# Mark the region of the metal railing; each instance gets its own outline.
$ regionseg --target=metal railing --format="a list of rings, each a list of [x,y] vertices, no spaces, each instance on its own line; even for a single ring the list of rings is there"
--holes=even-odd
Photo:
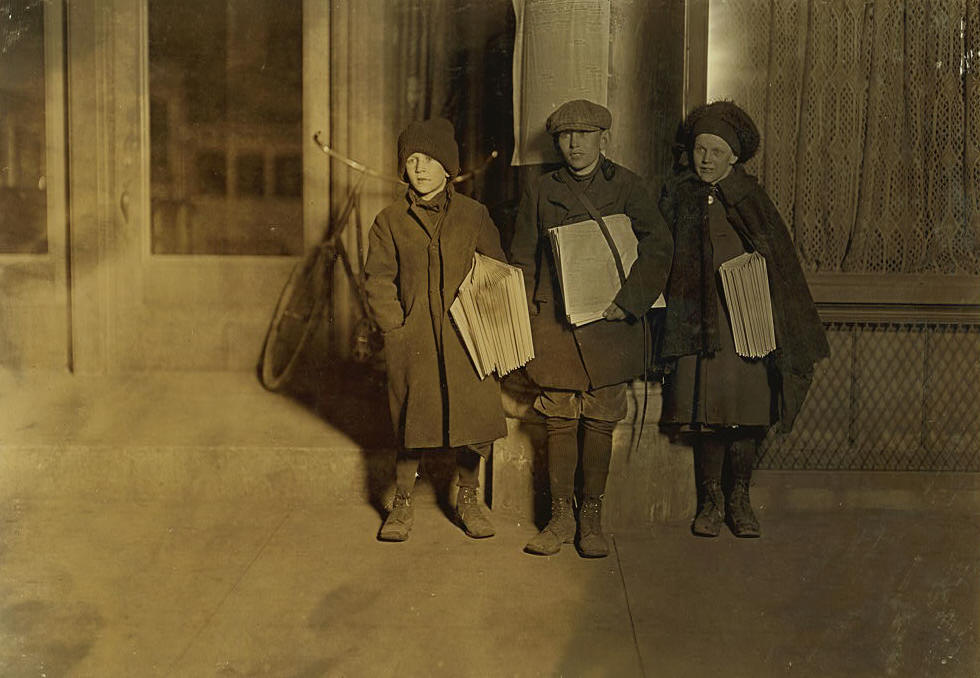
[[[817,366],[810,392],[792,432],[784,435],[771,431],[762,446],[758,466],[765,469],[788,469],[980,472],[980,311],[972,298],[951,303],[858,303],[838,297],[833,303],[818,303],[828,334],[832,355]]]

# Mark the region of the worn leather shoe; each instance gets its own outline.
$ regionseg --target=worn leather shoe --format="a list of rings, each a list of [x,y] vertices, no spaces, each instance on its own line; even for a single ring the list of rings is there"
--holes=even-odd
[[[457,521],[467,535],[473,538],[487,538],[495,535],[495,529],[483,510],[477,488],[465,487],[460,487],[457,494],[456,517]]]
[[[414,509],[410,495],[406,493],[396,492],[392,508],[381,527],[378,538],[383,541],[392,541],[399,542],[407,540],[414,521]]]
[[[692,530],[696,535],[710,537],[717,537],[724,522],[724,496],[719,480],[707,480],[702,483],[703,496],[702,504],[693,523]]]
[[[585,497],[579,512],[579,550],[582,556],[590,558],[606,557],[609,553],[609,546],[607,540],[602,531],[601,519],[602,499],[601,495],[597,497]]]
[[[563,543],[573,543],[575,537],[576,525],[571,504],[571,499],[567,497],[552,498],[552,511],[551,518],[547,526],[528,542],[525,547],[526,552],[537,555],[553,555],[559,552]]]
[[[752,509],[749,494],[749,479],[743,478],[737,478],[728,501],[728,515],[732,532],[736,537],[745,538],[759,538],[761,534],[759,522]]]

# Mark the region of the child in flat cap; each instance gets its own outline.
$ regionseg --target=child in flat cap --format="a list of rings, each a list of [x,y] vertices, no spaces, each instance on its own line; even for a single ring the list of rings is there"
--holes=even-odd
[[[680,132],[684,156],[662,191],[660,209],[673,231],[675,247],[666,293],[667,307],[660,357],[666,372],[661,423],[668,432],[685,436],[693,443],[700,505],[691,530],[699,536],[717,537],[726,515],[731,529],[737,537],[759,537],[761,528],[750,504],[749,487],[759,442],[770,426],[778,422],[789,431],[809,387],[815,362],[830,354],[827,340],[785,224],[764,189],[743,168],[759,147],[759,133],[747,113],[731,101],[719,101],[696,108],[686,119]],[[720,264],[748,251],[761,253],[767,266],[777,349],[764,359],[744,358],[736,353],[730,321],[718,273]],[[723,491],[722,473],[726,460],[732,476]]]
[[[378,214],[369,234],[369,252],[365,267],[368,304],[384,335],[390,411],[401,448],[396,458],[396,490],[392,508],[379,533],[380,540],[405,541],[413,524],[412,492],[422,455],[445,451],[455,455],[458,469],[457,520],[469,537],[491,537],[495,531],[484,510],[478,491],[479,461],[490,454],[492,441],[507,435],[498,382],[491,378],[480,380],[459,336],[449,319],[448,310],[472,264],[475,252],[504,261],[499,234],[484,205],[453,191],[452,178],[459,173],[459,157],[452,124],[441,118],[411,123],[398,138],[399,173],[410,184],[404,195]]]
[[[578,550],[584,557],[606,557],[609,548],[601,526],[601,512],[612,451],[612,431],[627,412],[627,382],[645,373],[644,328],[641,319],[664,289],[672,251],[671,236],[641,178],[603,156],[610,137],[611,113],[603,106],[582,99],[564,103],[549,116],[546,126],[564,163],[561,168],[529,182],[520,203],[510,255],[511,262],[523,270],[531,313],[531,323],[536,357],[526,366],[526,373],[540,390],[533,407],[545,417],[551,506],[550,522],[524,548],[532,554],[551,555],[576,539],[576,518],[573,511],[574,481],[580,457],[583,474],[582,500],[578,516]],[[547,229],[592,219],[597,221],[618,213],[629,217],[638,242],[638,256],[616,297],[611,300],[602,320],[574,328],[567,320]]]

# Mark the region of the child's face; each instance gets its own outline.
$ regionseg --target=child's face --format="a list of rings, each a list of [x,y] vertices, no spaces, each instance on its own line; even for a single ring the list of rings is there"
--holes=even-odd
[[[433,158],[421,152],[415,152],[406,159],[405,171],[412,186],[424,199],[433,196],[443,188],[448,178],[448,174],[442,164]]]
[[[703,132],[696,137],[692,153],[696,172],[702,180],[708,183],[715,183],[726,177],[730,172],[732,167],[737,161],[737,157],[727,142],[719,136]]]
[[[555,142],[568,167],[575,173],[581,173],[590,169],[596,162],[601,152],[605,151],[608,139],[608,132],[599,130],[567,130],[556,135]]]

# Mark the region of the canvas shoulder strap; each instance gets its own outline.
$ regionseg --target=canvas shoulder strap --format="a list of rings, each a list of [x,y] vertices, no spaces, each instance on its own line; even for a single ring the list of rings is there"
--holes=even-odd
[[[585,193],[584,189],[578,187],[574,179],[567,177],[564,170],[560,175],[562,180],[572,193],[582,204],[591,218],[596,221],[613,256],[621,284],[625,284],[626,278],[625,271],[620,254],[617,249],[608,228],[601,215],[592,202]]]

